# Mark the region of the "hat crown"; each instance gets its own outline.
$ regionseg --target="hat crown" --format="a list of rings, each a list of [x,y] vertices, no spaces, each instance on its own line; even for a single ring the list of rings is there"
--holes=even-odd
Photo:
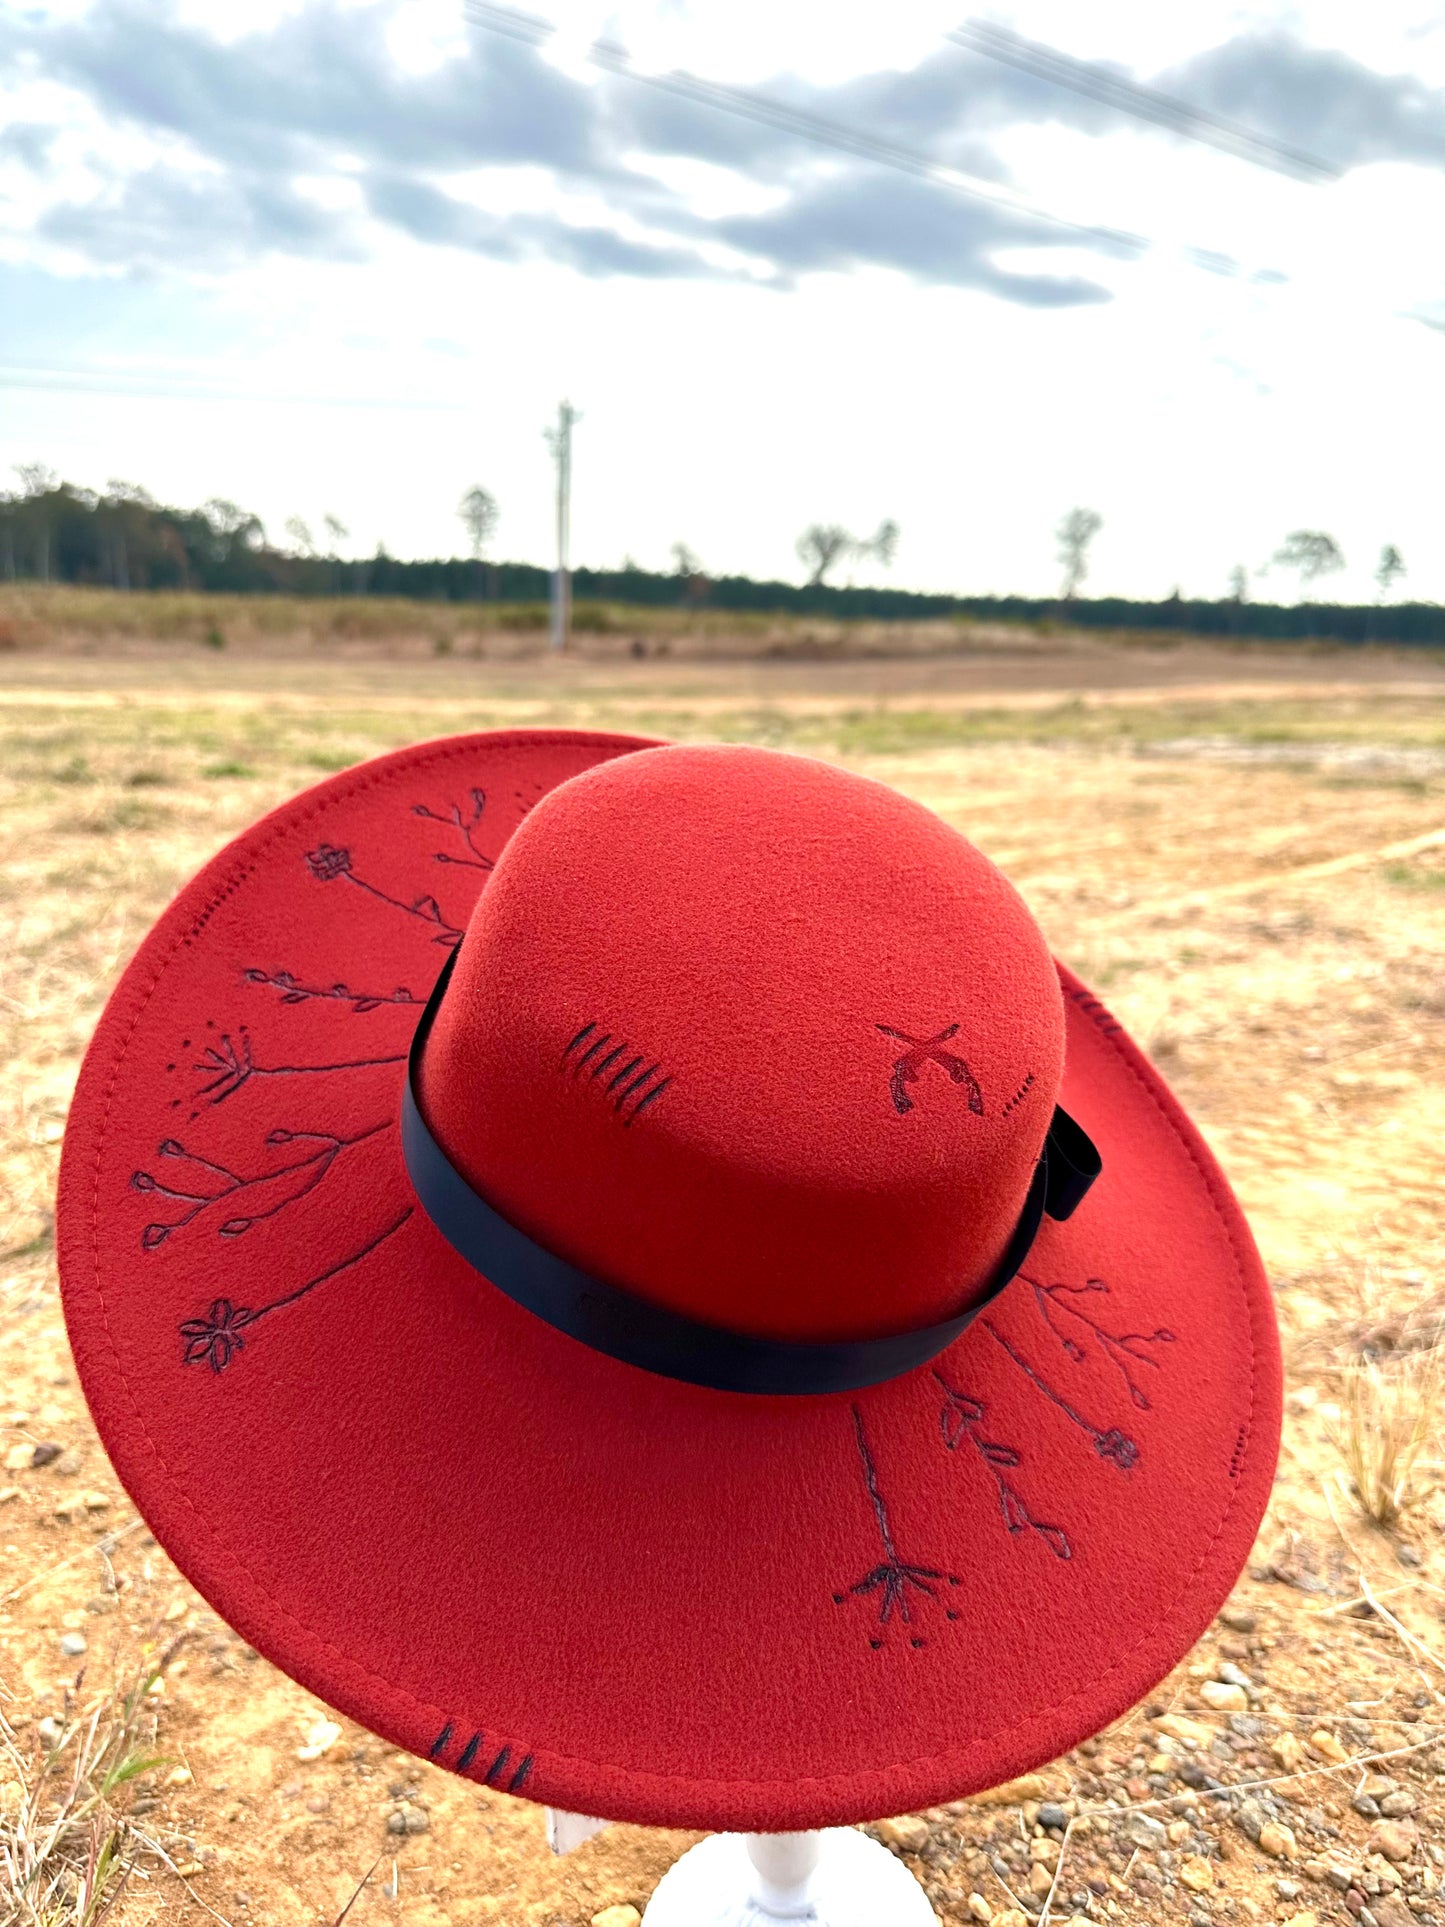
[[[817,1341],[883,1336],[957,1315],[982,1294],[1021,1213],[1062,1075],[1064,1016],[1057,975],[1041,932],[1002,872],[937,816],[880,784],[795,755],[739,747],[666,747],[623,756],[570,779],[542,799],[506,846],[478,903],[425,1049],[418,1080],[422,1112],[452,1163],[487,1200],[535,1240],[591,1274],[700,1321],[762,1336]]]

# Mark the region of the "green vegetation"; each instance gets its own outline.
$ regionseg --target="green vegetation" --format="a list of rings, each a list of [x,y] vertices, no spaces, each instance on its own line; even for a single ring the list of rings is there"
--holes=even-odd
[[[304,522],[287,523],[288,547],[271,541],[259,516],[220,496],[188,510],[160,504],[140,486],[114,482],[102,493],[71,484],[37,463],[22,468],[20,490],[0,493],[0,583],[30,582],[247,596],[344,597],[354,602],[401,597],[425,604],[532,606],[527,622],[543,624],[550,572],[533,564],[454,556],[402,561],[379,549],[368,558],[341,558],[334,547],[345,531],[329,517],[333,550],[321,554]],[[635,627],[636,610],[709,610],[730,615],[815,615],[839,620],[920,621],[957,617],[1030,625],[1064,619],[1074,628],[1238,638],[1445,645],[1445,608],[1427,604],[1252,603],[1239,595],[1211,600],[1084,598],[1077,595],[1098,516],[1078,508],[1059,529],[1066,569],[1066,597],[955,596],[877,587],[834,587],[823,580],[830,563],[845,552],[891,556],[898,529],[888,522],[863,543],[835,525],[814,526],[803,539],[812,579],[802,584],[737,576],[706,577],[682,546],[673,571],[582,569],[574,571],[577,628]],[[1298,530],[1279,556],[1299,570],[1302,591],[1337,563],[1321,559],[1328,535]],[[230,632],[210,613],[201,640],[212,649],[228,647]],[[0,617],[0,648],[16,640]],[[1381,576],[1382,596],[1396,576]]]

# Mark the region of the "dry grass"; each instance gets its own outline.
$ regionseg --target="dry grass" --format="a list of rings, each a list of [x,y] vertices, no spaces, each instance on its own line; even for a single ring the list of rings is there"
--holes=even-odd
[[[1438,1344],[1408,1353],[1384,1364],[1373,1359],[1354,1360],[1346,1370],[1343,1428],[1338,1440],[1351,1494],[1366,1517],[1382,1530],[1392,1528],[1427,1488],[1427,1473],[1420,1460],[1436,1437],[1439,1418],[1442,1366]]]
[[[64,649],[85,652],[97,644],[249,652],[280,644],[336,654],[403,651],[467,657],[525,655],[544,648],[551,615],[545,602],[501,604],[430,602],[398,597],[244,595],[136,591],[30,583],[0,585],[0,652]],[[573,604],[573,628],[581,650],[641,644],[641,652],[800,656],[803,660],[954,649],[1002,629],[960,618],[888,623],[671,606],[645,608],[584,599]],[[1043,641],[1027,627],[1011,625],[1003,632],[1017,648]]]
[[[212,1916],[257,1927],[583,1927],[608,1905],[642,1904],[685,1840],[618,1826],[560,1862],[547,1858],[536,1811],[395,1753],[351,1724],[325,1758],[302,1764],[297,1746],[323,1710],[216,1621],[136,1524],[95,1537],[104,1520],[129,1518],[75,1386],[57,1302],[49,1198],[75,1064],[117,972],[175,888],[228,837],[323,772],[440,730],[538,721],[774,741],[828,755],[909,791],[973,837],[1018,881],[1052,941],[1157,1055],[1239,1189],[1274,1280],[1288,1363],[1285,1457],[1268,1524],[1233,1604],[1155,1696],[1002,1805],[968,1802],[929,1814],[929,1854],[912,1861],[944,1927],[972,1927],[971,1893],[1038,1916],[1039,1799],[1066,1803],[1047,1918],[1122,1927],[1179,1927],[1195,1909],[1238,1923],[1348,1922],[1345,1893],[1322,1869],[1342,1863],[1381,1927],[1445,1922],[1445,1750],[1438,1651],[1445,1608],[1445,1504],[1435,1448],[1445,1291],[1438,1224],[1439,1144],[1445,1135],[1445,900],[1434,854],[1388,855],[1445,825],[1445,700],[1414,688],[1309,691],[1112,686],[1105,655],[1085,702],[1055,664],[976,700],[959,658],[867,685],[865,674],[729,666],[436,662],[334,664],[345,638],[279,663],[164,641],[136,671],[126,655],[9,655],[0,711],[0,1458],[1,1709],[0,1920],[4,1927],[138,1927]],[[100,1624],[135,1643],[156,1625],[191,1635],[164,1692],[97,1694],[57,1684],[54,1653],[66,1626]],[[1392,1874],[1355,1794],[1366,1775],[1386,1776],[1412,1800],[1417,1842]],[[1270,1860],[1240,1824],[1253,1802],[1299,1835],[1297,1860]],[[1227,1665],[1250,1676],[1249,1713],[1221,1717],[1205,1691]],[[421,1803],[431,1826],[416,1840],[386,1831],[394,1797]],[[164,1746],[195,1770],[190,1783],[125,1763],[154,1757],[163,1707]],[[1168,1848],[1141,1850],[1123,1822],[1148,1813],[1171,1832]],[[1187,1859],[1211,1882],[1197,1900],[1176,1877]],[[1171,1715],[1199,1722],[1203,1738],[1169,1735]],[[41,1440],[66,1455],[31,1469]],[[1331,765],[1329,745],[1370,755]]]
[[[169,1762],[155,1751],[157,1723],[153,1693],[175,1648],[146,1659],[126,1678],[85,1699],[83,1672],[57,1712],[19,1732],[0,1711],[0,1764],[8,1776],[0,1791],[0,1920],[13,1927],[96,1927],[112,1913],[130,1879],[149,1861],[170,1861],[164,1847],[140,1830],[130,1808],[139,1780]]]

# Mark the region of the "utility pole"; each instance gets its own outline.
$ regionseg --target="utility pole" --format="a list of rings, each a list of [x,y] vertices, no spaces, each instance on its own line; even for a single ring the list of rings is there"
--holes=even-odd
[[[570,579],[569,556],[571,464],[571,437],[573,426],[582,417],[567,400],[559,403],[556,425],[543,430],[556,464],[556,503],[557,565],[554,573],[551,614],[551,649],[558,652],[567,650],[570,630]]]

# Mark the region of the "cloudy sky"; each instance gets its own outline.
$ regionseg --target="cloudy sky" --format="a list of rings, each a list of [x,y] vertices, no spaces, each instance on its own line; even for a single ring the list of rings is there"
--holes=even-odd
[[[1022,0],[971,16],[1175,97],[1318,161],[1306,180],[1177,135],[978,51],[960,1],[534,0],[536,15],[456,0],[0,0],[0,465],[42,459],[79,483],[126,477],[177,503],[231,495],[267,519],[341,517],[351,550],[432,555],[462,546],[454,504],[477,481],[500,499],[502,554],[547,559],[551,461],[540,431],[564,393],[576,404],[574,557],[662,567],[682,539],[714,570],[796,576],[795,535],[811,519],[903,528],[892,580],[960,592],[1047,591],[1057,580],[1052,527],[1077,502],[1103,514],[1089,587],[1097,592],[1221,594],[1236,563],[1258,571],[1291,528],[1331,530],[1350,561],[1329,592],[1364,597],[1383,543],[1404,551],[1411,594],[1445,600],[1445,8],[1435,0],[1267,3]],[[680,71],[765,97],[832,129],[822,144],[778,116],[731,113],[658,81]],[[1278,568],[1253,583],[1260,597],[1294,593]]]

